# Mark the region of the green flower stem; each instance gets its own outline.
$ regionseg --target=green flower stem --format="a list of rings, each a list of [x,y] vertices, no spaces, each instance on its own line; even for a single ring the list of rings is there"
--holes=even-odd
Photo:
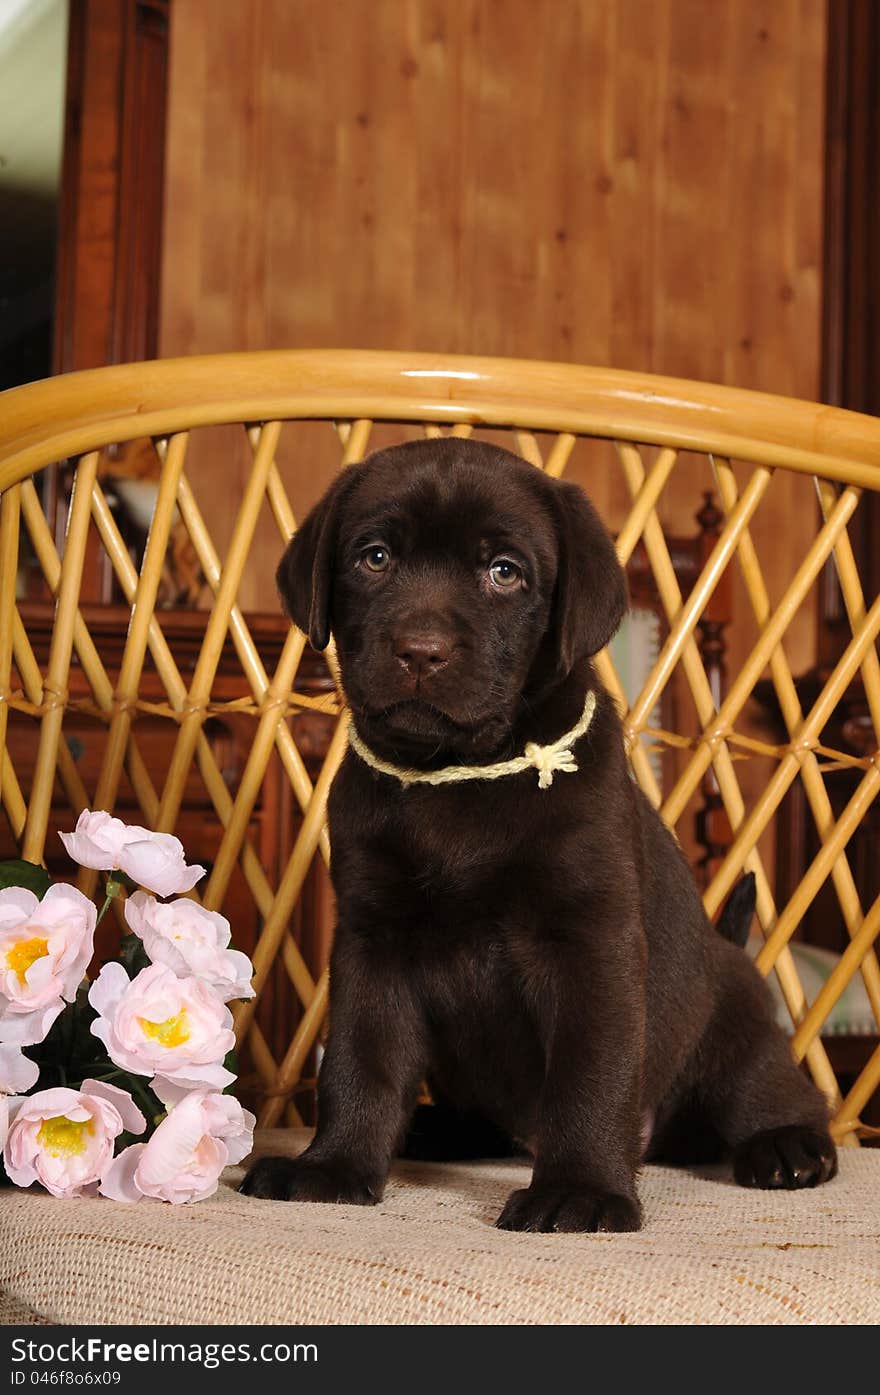
[[[124,883],[112,876],[107,881],[105,889],[105,900],[101,908],[97,917],[96,925],[100,923],[107,911],[111,903],[124,889]]]

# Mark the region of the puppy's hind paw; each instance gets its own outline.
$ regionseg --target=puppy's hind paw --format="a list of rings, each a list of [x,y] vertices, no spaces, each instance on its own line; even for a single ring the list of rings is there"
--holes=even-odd
[[[734,1178],[742,1186],[768,1189],[797,1189],[817,1186],[832,1179],[837,1171],[837,1155],[834,1143],[827,1131],[802,1125],[790,1125],[755,1134],[739,1146],[734,1153]]]
[[[553,1232],[622,1232],[639,1230],[641,1226],[641,1212],[638,1202],[627,1196],[585,1188],[534,1186],[514,1191],[509,1198],[496,1224],[499,1229],[546,1233]]]
[[[264,1157],[254,1163],[247,1173],[239,1189],[244,1194],[263,1199],[341,1204],[374,1205],[381,1199],[381,1186],[372,1187],[344,1164],[316,1164],[306,1160],[280,1157]]]

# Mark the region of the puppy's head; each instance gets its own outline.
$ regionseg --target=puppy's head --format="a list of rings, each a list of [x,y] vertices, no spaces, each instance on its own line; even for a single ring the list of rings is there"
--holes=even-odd
[[[385,758],[416,764],[444,758],[486,760],[503,750],[522,702],[561,683],[578,661],[600,650],[614,633],[626,608],[626,585],[611,539],[585,495],[576,486],[554,480],[512,454],[488,444],[449,438],[416,442],[381,451],[345,470],[299,528],[280,563],[276,579],[287,613],[320,650],[334,633],[347,698],[362,738]]]

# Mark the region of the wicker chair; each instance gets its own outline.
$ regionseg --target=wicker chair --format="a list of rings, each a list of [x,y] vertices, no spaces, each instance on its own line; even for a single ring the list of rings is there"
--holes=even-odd
[[[619,557],[647,556],[669,629],[640,693],[629,705],[608,653],[599,657],[601,675],[621,703],[633,773],[682,839],[709,780],[733,838],[704,892],[712,917],[743,870],[756,873],[763,973],[773,973],[792,1020],[792,1049],[828,1096],[843,1157],[841,1177],[817,1197],[742,1193],[694,1175],[653,1168],[644,1182],[648,1226],[640,1237],[505,1237],[488,1228],[518,1165],[400,1169],[385,1205],[370,1213],[249,1202],[230,1189],[190,1210],[82,1201],[74,1208],[20,1193],[0,1195],[6,1320],[107,1321],[679,1321],[875,1321],[880,1315],[875,1251],[880,1152],[857,1146],[875,1133],[862,1118],[880,1083],[880,1048],[872,1049],[843,1093],[821,1029],[848,985],[858,977],[880,1024],[879,901],[862,905],[846,846],[880,788],[879,598],[864,597],[847,530],[863,491],[880,489],[880,422],[825,407],[714,386],[567,365],[412,354],[322,351],[258,353],[128,365],[71,375],[0,394],[0,792],[8,839],[32,862],[58,855],[46,840],[65,812],[133,805],[152,828],[179,832],[188,783],[198,781],[217,836],[202,902],[228,911],[233,881],[253,905],[255,933],[238,941],[255,959],[257,1000],[238,1005],[235,1027],[264,1127],[301,1124],[328,997],[324,951],[304,955],[303,904],[313,864],[330,859],[324,817],[328,789],[346,747],[346,716],[336,693],[310,678],[300,632],[282,632],[270,653],[238,596],[252,569],[270,563],[296,525],[286,486],[313,456],[317,422],[342,465],[361,459],[373,440],[485,432],[552,474],[614,483]],[[813,706],[803,711],[786,648],[787,630],[834,569],[853,635]],[[241,494],[224,560],[187,469],[203,432],[238,423]],[[109,450],[153,438],[157,479],[150,531],[141,550],[128,545],[104,487]],[[806,1001],[791,944],[807,906],[831,877],[848,943],[813,1002]],[[670,498],[686,484],[690,501],[714,487],[725,519],[698,579],[684,598],[669,547]],[[777,904],[769,836],[786,791],[798,780],[818,833],[819,851],[786,904]],[[760,520],[773,479],[813,481],[815,503],[798,514],[806,545],[771,601],[766,558],[778,550]],[[211,598],[185,666],[160,599],[170,549],[185,535]],[[741,605],[732,624],[749,637],[724,696],[709,677],[697,633],[720,583],[734,573]],[[822,736],[847,685],[860,673],[874,734],[866,754],[825,746]],[[131,623],[111,664],[83,585],[98,554]],[[254,811],[279,770],[296,814],[269,870],[254,831]],[[55,601],[44,653],[25,618],[25,550]],[[65,461],[73,483],[62,549],[46,519],[43,473]],[[211,723],[232,716],[249,733],[240,770],[231,778],[210,739]],[[751,694],[768,674],[788,736],[782,745],[756,730]],[[104,731],[97,768],[85,779],[68,726],[84,714]],[[834,818],[823,773],[846,767],[859,777],[854,796]],[[682,731],[650,725],[670,684],[687,697]],[[139,739],[148,721],[167,733],[168,769],[160,772]],[[264,507],[277,525],[277,549],[253,541]],[[305,717],[325,724],[321,760],[298,724]],[[296,1007],[279,1040],[277,1002],[285,995]],[[22,723],[31,731],[28,770],[20,770]],[[96,876],[83,871],[78,885],[92,894]],[[803,1269],[800,1248],[821,1252]],[[847,1314],[837,1312],[844,1275]]]

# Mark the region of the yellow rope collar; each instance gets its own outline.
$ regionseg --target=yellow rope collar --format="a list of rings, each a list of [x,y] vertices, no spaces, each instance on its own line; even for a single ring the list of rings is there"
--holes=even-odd
[[[351,747],[366,764],[381,773],[395,778],[405,787],[414,784],[440,785],[475,780],[494,780],[533,769],[537,770],[539,789],[548,789],[552,784],[556,772],[571,773],[579,770],[571,748],[588,731],[596,706],[596,696],[594,690],[588,690],[582,715],[577,724],[554,743],[543,746],[533,742],[526,744],[523,755],[505,761],[483,766],[449,766],[436,771],[423,771],[398,767],[381,759],[361,740],[352,722],[349,726],[348,736]]]

